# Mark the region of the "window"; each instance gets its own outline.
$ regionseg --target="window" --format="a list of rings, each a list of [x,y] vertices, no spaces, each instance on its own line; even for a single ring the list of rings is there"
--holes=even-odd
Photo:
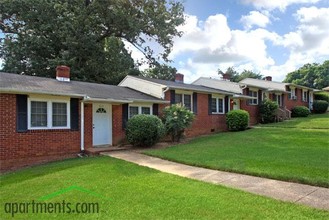
[[[70,128],[70,105],[68,100],[57,100],[35,99],[31,98],[28,102],[28,129],[57,129]]]
[[[307,91],[305,90],[303,90],[303,101],[306,102],[307,102]]]
[[[129,118],[132,118],[134,115],[143,114],[151,115],[151,106],[129,106]]]
[[[66,127],[67,125],[67,104],[65,103],[59,103],[55,102],[53,103],[52,104],[52,126],[55,127]]]
[[[297,98],[296,93],[296,89],[294,87],[290,87],[288,91],[290,91],[290,95],[289,93],[288,97],[291,101],[292,100],[296,100]]]
[[[258,91],[249,90],[249,91],[248,95],[252,97],[254,97],[254,99],[250,99],[248,100],[248,104],[253,105],[258,105]]]
[[[47,102],[43,102],[33,101],[31,103],[31,127],[47,127]]]
[[[223,114],[224,112],[224,100],[223,98],[215,97],[211,99],[212,101],[211,105],[212,109],[212,113],[215,114]]]
[[[187,109],[192,111],[192,95],[188,94],[175,94],[175,103],[180,103],[186,107]]]

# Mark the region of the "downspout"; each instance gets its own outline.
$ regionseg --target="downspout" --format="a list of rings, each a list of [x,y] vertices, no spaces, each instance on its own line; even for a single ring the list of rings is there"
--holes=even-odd
[[[167,87],[163,90],[162,95],[162,99],[165,99],[165,94],[169,89],[169,87]]]
[[[79,121],[81,121],[80,126],[81,130],[80,128],[81,136],[81,150],[83,153],[84,149],[84,102],[82,99],[80,109],[81,120]]]

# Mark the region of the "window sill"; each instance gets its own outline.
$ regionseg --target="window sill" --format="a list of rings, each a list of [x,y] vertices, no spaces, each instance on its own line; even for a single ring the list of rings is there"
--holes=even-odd
[[[45,127],[30,127],[27,129],[32,131],[35,130],[69,130],[72,128],[68,127],[49,127],[51,128]]]
[[[222,112],[224,113],[219,112],[212,112],[212,115],[222,115],[226,113]]]

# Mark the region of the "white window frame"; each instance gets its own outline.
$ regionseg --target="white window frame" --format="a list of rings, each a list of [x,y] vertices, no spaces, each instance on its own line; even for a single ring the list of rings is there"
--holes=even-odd
[[[294,87],[288,87],[290,88],[290,92],[291,96],[290,94],[290,100],[297,100],[296,92],[296,88]]]
[[[303,102],[307,102],[307,90],[304,90],[303,88],[302,93],[302,100]]]
[[[248,102],[249,105],[258,105],[258,101],[259,97],[258,90],[256,89],[249,89],[248,95],[249,97],[249,91],[250,92],[254,92],[253,93],[255,92],[256,93],[256,97],[254,96],[250,96],[251,97],[255,98],[253,99],[249,99]],[[254,100],[256,100],[256,103],[254,103]]]
[[[33,98],[35,97],[29,97],[28,100],[28,130],[33,130],[52,129],[70,129],[70,124],[71,126],[70,119],[71,121],[70,112],[70,100],[69,98],[59,99],[37,98],[39,97]],[[31,102],[34,102],[32,101],[39,102],[46,102],[47,104],[47,126],[41,127],[32,127],[31,124]],[[67,126],[53,126],[52,120],[53,118],[52,103],[66,103],[67,113]]]
[[[225,97],[223,96],[216,96],[212,95],[212,99],[216,99],[216,112],[212,112],[212,114],[225,114]],[[222,105],[223,107],[222,112],[219,112],[219,99],[222,99]]]
[[[185,97],[183,96],[188,95],[192,98],[190,98],[191,106],[191,110],[193,113],[193,93],[176,92],[175,91],[175,96],[178,95],[182,95],[182,105],[185,106]],[[175,103],[177,104],[179,103],[176,103],[176,99],[175,98]]]
[[[130,113],[130,107],[137,107],[138,109],[138,115],[142,114],[142,108],[145,107],[150,108],[150,115],[153,115],[153,107],[152,105],[138,104],[129,104],[128,109],[128,119],[130,119],[131,118]]]

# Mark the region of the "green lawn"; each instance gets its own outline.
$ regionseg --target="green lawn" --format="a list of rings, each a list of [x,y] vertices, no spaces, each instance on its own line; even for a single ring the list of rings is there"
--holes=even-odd
[[[327,114],[313,114],[305,118],[292,118],[291,120],[287,120],[282,122],[262,125],[262,127],[277,127],[288,128],[315,129],[329,129],[329,113],[325,113]]]
[[[195,139],[187,144],[182,144],[164,149],[156,150],[147,150],[145,154],[183,163],[198,166],[259,176],[320,186],[329,187],[329,128],[325,129],[329,122],[327,115],[319,115],[301,119],[295,119],[289,122],[284,122],[270,125],[273,127],[266,127],[256,128],[241,132],[226,132]],[[304,127],[318,127],[322,129],[300,129]],[[285,128],[283,127],[295,127],[296,128]]]
[[[220,186],[183,178],[107,157],[99,157],[95,158],[74,159],[31,168],[1,176],[0,192],[1,208],[1,219],[11,219],[11,215],[5,212],[5,203],[12,202],[47,202],[62,203],[64,199],[66,203],[89,202],[99,203],[99,213],[89,214],[65,214],[61,213],[53,214],[34,214],[30,213],[26,214],[16,214],[14,219],[47,219],[51,218],[64,219],[195,219],[329,219],[329,212],[314,209],[299,205],[283,202]],[[61,190],[71,186],[77,186],[85,191],[72,190],[57,195],[53,194],[54,197],[44,200],[45,196]]]

